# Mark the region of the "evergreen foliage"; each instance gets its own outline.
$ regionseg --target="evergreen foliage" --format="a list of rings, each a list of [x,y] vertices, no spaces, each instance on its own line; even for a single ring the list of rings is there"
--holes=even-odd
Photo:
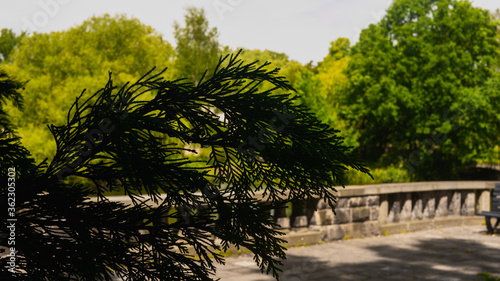
[[[338,132],[321,123],[305,107],[296,105],[289,94],[281,94],[278,90],[294,91],[288,82],[277,74],[277,69],[268,70],[266,65],[246,64],[235,55],[222,58],[210,78],[201,79],[199,84],[163,79],[164,72],[149,72],[135,83],[116,88],[111,75],[105,87],[89,97],[80,97],[73,104],[63,125],[51,125],[50,130],[57,144],[57,150],[51,162],[36,166],[23,147],[2,135],[0,161],[1,181],[7,183],[5,172],[11,166],[18,170],[16,206],[16,245],[18,272],[13,275],[18,280],[110,280],[110,275],[127,276],[136,280],[211,280],[215,262],[224,262],[218,251],[227,249],[230,244],[249,249],[260,269],[279,279],[281,259],[285,259],[285,250],[270,211],[294,199],[312,200],[316,197],[324,198],[333,208],[335,199],[333,186],[344,184],[344,172],[348,167],[368,174],[367,169],[351,156]],[[203,167],[193,168],[192,161],[181,156],[191,142],[198,144],[211,155]],[[123,188],[127,196],[133,200],[133,205],[110,201],[103,193],[116,188]],[[67,180],[72,177],[90,180],[95,186],[73,184]],[[260,91],[258,85],[265,82],[275,85],[273,89]],[[198,258],[190,257],[187,252],[187,246],[192,246]],[[2,186],[0,198],[7,198],[5,185]],[[6,229],[6,216],[2,211],[2,229]],[[224,113],[223,119],[216,115],[215,111]],[[221,245],[215,244],[213,237],[220,239]],[[255,197],[257,192],[263,192],[263,198]],[[4,257],[1,261],[4,270],[7,264]]]

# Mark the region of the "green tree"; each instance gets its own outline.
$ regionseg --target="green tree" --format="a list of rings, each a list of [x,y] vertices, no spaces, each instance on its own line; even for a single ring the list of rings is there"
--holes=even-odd
[[[193,7],[189,7],[185,16],[185,27],[181,27],[179,23],[174,22],[174,35],[176,39],[176,60],[175,64],[177,72],[177,77],[181,77],[186,78],[195,83],[199,83],[203,75],[206,70],[212,71],[217,64],[220,53],[219,47],[217,30],[215,27],[210,29],[209,24],[206,18],[204,10]]]
[[[149,73],[135,83],[117,89],[111,79],[94,97],[77,99],[69,111],[65,125],[49,127],[57,144],[57,150],[50,164],[18,166],[19,159],[9,154],[0,154],[0,171],[7,171],[7,162],[21,172],[14,182],[24,191],[16,193],[16,254],[17,274],[3,273],[20,280],[108,280],[111,273],[136,280],[211,280],[215,262],[223,262],[219,252],[232,244],[252,251],[260,268],[278,279],[280,260],[286,257],[270,211],[293,199],[314,200],[315,195],[323,198],[334,208],[334,186],[343,185],[343,171],[351,168],[367,173],[366,169],[352,158],[335,131],[320,122],[305,108],[294,104],[289,94],[278,94],[273,91],[259,91],[255,86],[265,80],[280,89],[293,90],[283,77],[278,77],[276,70],[266,70],[254,63],[246,64],[234,56],[221,60],[210,78],[197,85],[164,79],[161,73]],[[210,150],[210,158],[202,168],[191,168],[189,159],[174,157],[184,150],[184,143],[196,143]],[[109,201],[102,193],[120,185],[135,203],[131,205]],[[65,181],[69,176],[89,179],[97,185],[97,200],[87,200],[93,189]],[[254,197],[254,192],[265,191],[265,203]],[[218,118],[210,108],[215,108],[224,113],[225,119]],[[187,254],[187,245],[193,246],[197,259]],[[180,143],[164,143],[165,135],[173,137]],[[6,199],[7,186],[2,184],[0,198]],[[6,229],[6,212],[1,212],[2,229]],[[9,266],[4,255],[1,260],[3,269]],[[222,242],[218,246],[210,236],[218,237]],[[7,183],[6,174],[1,173],[2,181]]]
[[[329,53],[328,53],[327,57],[324,58],[324,61],[331,60],[337,61],[349,55],[351,48],[351,44],[349,39],[345,38],[338,38],[337,40],[330,43]]]
[[[318,64],[317,71],[320,79],[324,85],[324,90],[330,103],[338,103],[339,95],[341,91],[347,84],[347,78],[344,72],[346,69],[350,59],[350,41],[345,38],[338,38],[336,41],[332,42],[327,56]]]
[[[339,112],[339,102],[342,91],[346,86],[348,81],[344,72],[349,61],[350,43],[348,39],[344,38],[340,38],[331,43],[328,55],[318,65],[313,71],[306,68],[301,69],[295,80],[294,86],[297,90],[298,98],[302,103],[311,109],[321,121],[341,131],[339,134],[344,137],[347,145],[355,147],[358,146],[357,140],[358,136],[356,131],[348,126],[345,121],[338,116]]]
[[[497,35],[500,36],[500,9],[495,10],[497,11],[491,13],[492,19],[496,21],[497,25]],[[496,64],[496,70],[497,72],[500,71],[500,55],[497,57],[499,57]],[[500,54],[500,46],[498,49],[498,53]]]
[[[21,109],[23,106],[23,100],[22,96],[19,91],[20,89],[24,87],[24,83],[19,82],[12,78],[2,69],[0,69],[0,132],[12,132],[14,127],[4,107],[6,105],[8,105],[9,100],[13,106]]]
[[[341,109],[340,106],[340,102],[341,96],[348,84],[348,79],[345,73],[346,70],[351,57],[350,55],[351,47],[349,39],[343,38],[338,38],[337,40],[331,43],[328,54],[318,66],[317,70],[318,76],[323,85],[322,90],[322,95],[325,97],[329,114],[328,123],[337,129],[341,130],[340,134],[345,138],[346,144],[355,147],[360,146],[357,140],[359,137],[359,132],[354,128],[348,125],[339,115]]]
[[[15,47],[19,44],[23,37],[25,37],[26,33],[24,32],[19,35],[17,35],[10,29],[3,28],[0,32],[0,63],[9,60],[10,54],[14,51]]]
[[[250,49],[240,48],[240,57],[245,61],[252,62],[257,61],[260,63],[268,62],[269,64],[263,67],[269,70],[277,69],[280,75],[284,76],[291,85],[295,84],[299,71],[304,68],[299,62],[292,60],[284,53],[280,53],[268,50]],[[274,86],[270,83],[264,82],[258,85],[260,90],[271,90]],[[234,51],[227,48],[224,52],[228,54]]]
[[[376,25],[371,25],[361,33],[359,41],[352,49],[352,55],[347,71],[349,84],[341,100],[344,118],[361,133],[359,150],[365,158],[372,162],[385,164],[405,162],[407,168],[419,178],[424,180],[457,178],[462,168],[488,152],[482,148],[498,143],[498,133],[490,134],[491,130],[498,130],[496,111],[484,112],[484,116],[477,115],[476,102],[480,100],[498,107],[499,103],[496,94],[480,96],[493,73],[492,66],[497,58],[497,25],[486,10],[472,7],[470,2],[454,0],[396,0],[387,11],[387,15]],[[480,119],[465,121],[473,116]],[[469,96],[471,91],[476,93],[473,98]]]
[[[331,110],[332,109],[326,98],[322,93],[322,89],[323,85],[319,77],[309,70],[304,68],[305,69],[301,69],[297,75],[296,81],[294,87],[297,91],[298,100],[302,104],[308,107],[311,111],[315,113],[318,119],[324,123],[329,124],[331,120],[330,119],[332,113]]]
[[[47,33],[37,33],[24,37],[17,49],[11,54],[12,62],[4,65],[6,70],[22,81],[31,80],[26,86],[25,97],[25,113],[12,108],[8,110],[12,117],[12,121],[17,125],[24,145],[31,151],[37,160],[41,161],[55,152],[55,144],[46,128],[47,124],[63,124],[67,117],[65,110],[84,89],[91,93],[97,90],[107,80],[103,79],[110,70],[114,75],[116,84],[120,85],[138,78],[153,66],[162,68],[173,65],[174,49],[162,36],[149,26],[142,24],[139,20],[121,15],[114,16],[105,15],[98,17],[93,17],[85,21],[80,25],[65,31]]]
[[[11,121],[5,107],[13,106],[23,109],[23,97],[20,92],[24,87],[25,83],[15,80],[2,69],[0,69],[0,163],[1,161],[0,167],[5,170],[0,176],[1,180],[7,183],[11,182],[7,179],[8,172],[7,168],[19,167],[22,172],[17,173],[20,175],[30,176],[33,171],[34,163],[28,150],[23,147],[20,142],[20,138],[16,135],[15,126]],[[1,194],[6,196],[4,199],[0,199],[1,203],[7,206],[7,194],[6,195],[7,186],[1,189]],[[6,241],[0,240],[2,245],[7,245]],[[2,280],[8,280],[8,278],[2,278]],[[9,236],[7,235],[1,238],[5,238]]]

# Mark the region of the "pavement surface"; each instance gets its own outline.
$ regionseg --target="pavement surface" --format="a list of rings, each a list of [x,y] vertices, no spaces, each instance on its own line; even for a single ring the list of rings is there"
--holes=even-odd
[[[362,280],[437,280],[441,281],[484,280],[478,273],[488,272],[493,276],[500,276],[500,233],[493,235],[486,235],[486,227],[482,225],[436,229],[421,231],[411,233],[336,241],[317,245],[291,248],[287,250],[287,258],[284,262],[283,271],[280,275],[280,280],[285,281]],[[256,265],[251,254],[243,254],[226,258],[226,265],[218,265],[216,277],[223,281],[267,281],[276,280],[270,275],[262,274]]]

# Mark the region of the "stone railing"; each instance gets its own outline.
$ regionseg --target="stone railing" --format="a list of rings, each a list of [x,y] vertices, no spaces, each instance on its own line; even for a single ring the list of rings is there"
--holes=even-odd
[[[325,241],[353,237],[399,233],[405,231],[414,231],[428,228],[477,223],[484,218],[475,216],[476,212],[490,209],[490,192],[496,182],[484,181],[460,181],[458,182],[427,182],[392,184],[384,184],[340,187],[337,194],[338,200],[334,211],[319,197],[316,204],[316,209],[306,206],[299,201],[292,203],[288,212],[281,210],[276,213],[276,221],[283,229],[295,232],[306,230],[320,233],[321,240]]]
[[[427,182],[384,184],[338,187],[336,195],[338,199],[334,210],[320,198],[316,199],[315,206],[309,206],[299,199],[272,212],[277,223],[288,236],[295,241],[288,244],[312,243],[354,237],[398,233],[406,231],[414,231],[429,228],[478,223],[484,218],[475,216],[476,212],[490,210],[490,192],[494,187],[495,181],[458,181],[456,182]],[[110,201],[131,201],[128,197],[110,197]],[[257,193],[254,197],[261,199],[261,195]]]

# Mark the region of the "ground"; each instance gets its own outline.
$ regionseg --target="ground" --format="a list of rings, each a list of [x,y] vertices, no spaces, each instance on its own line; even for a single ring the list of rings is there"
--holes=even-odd
[[[486,235],[486,227],[482,225],[454,227],[391,235],[338,241],[311,246],[290,248],[287,252],[287,258],[280,280],[287,281],[360,280],[437,280],[442,281],[461,280],[484,280],[478,273],[487,272],[495,276],[500,276],[500,235]],[[219,266],[216,277],[224,281],[268,281],[275,280],[270,276],[261,274],[252,259],[252,255],[245,254],[227,258],[225,266]]]

